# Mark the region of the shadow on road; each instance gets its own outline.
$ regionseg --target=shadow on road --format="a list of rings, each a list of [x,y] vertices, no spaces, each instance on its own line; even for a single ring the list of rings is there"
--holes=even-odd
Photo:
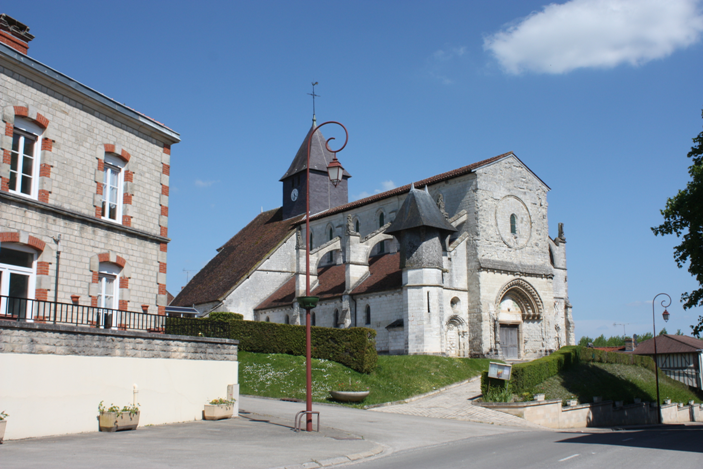
[[[564,434],[571,436],[561,440],[556,443],[569,443],[628,447],[690,452],[703,453],[703,445],[700,444],[703,439],[703,427],[692,427],[672,425],[668,426],[644,430],[632,430],[603,433],[586,433],[576,436],[572,433]]]

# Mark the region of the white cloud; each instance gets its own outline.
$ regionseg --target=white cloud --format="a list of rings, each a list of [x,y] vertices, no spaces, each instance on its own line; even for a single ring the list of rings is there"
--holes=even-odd
[[[527,72],[561,74],[580,68],[611,68],[624,63],[635,66],[671,55],[676,49],[686,47],[698,41],[703,30],[703,15],[699,9],[700,0],[573,0],[563,4],[550,4],[484,39],[484,49],[492,53],[506,72],[512,74]]]
[[[218,180],[214,181],[205,181],[198,179],[196,179],[195,182],[194,182],[197,187],[201,187],[206,188],[204,187],[209,187],[219,182]]]
[[[382,184],[383,191],[387,191],[396,188],[396,187],[395,183],[391,180],[387,180],[389,181],[383,181]]]

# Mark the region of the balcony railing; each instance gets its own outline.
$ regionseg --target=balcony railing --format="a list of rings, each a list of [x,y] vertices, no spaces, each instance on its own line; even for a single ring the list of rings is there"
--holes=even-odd
[[[96,307],[4,296],[0,296],[0,320],[8,320],[41,323],[63,324],[115,330],[145,331],[155,333],[164,333],[166,325],[166,316]]]

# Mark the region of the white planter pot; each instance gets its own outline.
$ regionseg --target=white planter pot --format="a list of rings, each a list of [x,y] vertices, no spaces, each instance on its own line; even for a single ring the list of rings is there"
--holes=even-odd
[[[572,407],[574,407],[578,405],[578,400],[574,399],[573,399],[567,401],[567,406]]]
[[[0,444],[3,442],[5,431],[7,423],[7,420],[0,420]]]
[[[545,399],[545,395],[544,393],[534,394],[534,400],[537,401],[544,401]]]
[[[227,419],[232,417],[234,412],[234,405],[230,404],[220,404],[216,405],[206,404],[204,407],[204,411],[203,416],[205,420],[214,420]]]
[[[118,413],[114,412],[105,412],[100,414],[98,418],[99,422],[99,430],[102,432],[111,432],[127,430],[135,430],[137,427],[139,422],[140,412],[131,415],[127,412],[121,414],[118,418]]]
[[[369,395],[370,391],[330,391],[332,398],[338,401],[347,402],[361,402]]]

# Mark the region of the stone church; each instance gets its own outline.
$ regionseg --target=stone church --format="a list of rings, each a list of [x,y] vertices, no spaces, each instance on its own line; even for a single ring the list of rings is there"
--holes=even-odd
[[[311,317],[313,325],[322,327],[366,327],[375,329],[378,353],[401,354],[431,354],[464,357],[536,358],[575,342],[573,317],[568,295],[564,226],[555,238],[549,237],[547,193],[550,189],[512,151],[353,202],[348,202],[348,172],[335,188],[329,180],[326,169],[333,156],[325,147],[325,138],[312,126],[282,179],[282,207],[262,213],[220,248],[217,254],[182,290],[171,305],[193,306],[205,315],[215,310],[242,313],[245,319],[303,325],[305,310],[297,306],[296,298],[305,294],[305,243],[310,243],[311,294],[321,298]],[[307,143],[311,136],[310,183],[310,234],[305,233]]]

